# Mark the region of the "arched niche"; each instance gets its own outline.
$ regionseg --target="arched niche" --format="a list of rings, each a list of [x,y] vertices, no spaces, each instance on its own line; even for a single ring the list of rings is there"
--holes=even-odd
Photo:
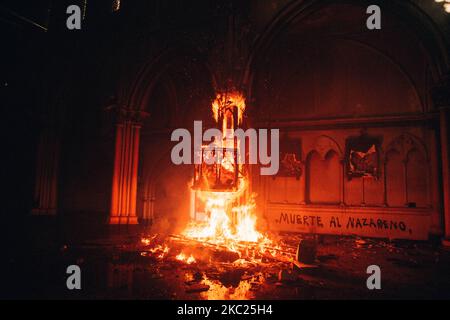
[[[425,145],[422,140],[412,134],[406,132],[396,137],[390,142],[387,145],[386,149],[386,153],[391,150],[395,150],[400,154],[402,158],[406,161],[409,153],[413,150],[417,150],[424,158],[424,160],[428,160],[428,153]]]
[[[429,205],[429,181],[430,171],[428,154],[424,144],[419,138],[409,133],[403,133],[391,141],[386,148],[385,163],[386,195],[387,205],[392,206],[425,207]]]
[[[308,203],[315,204],[339,204],[341,200],[341,183],[342,179],[340,158],[336,151],[330,150],[322,156],[318,151],[314,150],[309,153],[306,159],[306,198]]]
[[[306,151],[305,149],[306,154],[308,154],[313,151],[317,152],[319,156],[323,159],[325,159],[325,158],[330,151],[334,151],[341,159],[343,155],[342,149],[336,141],[332,138],[326,135],[321,135],[314,138],[311,143],[305,146]]]
[[[394,149],[391,149],[386,153],[385,158],[385,170],[386,192],[386,201],[388,206],[393,207],[404,207],[406,202],[405,195],[405,185],[404,181],[405,177],[404,170],[404,162],[401,153]]]
[[[420,151],[416,149],[412,149],[407,153],[406,167],[406,171],[407,205],[415,207],[426,207],[429,201],[428,198],[428,181],[427,176],[428,168],[426,159]]]

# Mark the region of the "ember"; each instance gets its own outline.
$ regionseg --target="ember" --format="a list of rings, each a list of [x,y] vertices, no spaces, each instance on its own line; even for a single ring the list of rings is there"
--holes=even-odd
[[[187,256],[183,253],[180,253],[180,254],[176,256],[176,259],[180,261],[186,262],[188,264],[194,263],[196,261],[194,257],[191,255]]]

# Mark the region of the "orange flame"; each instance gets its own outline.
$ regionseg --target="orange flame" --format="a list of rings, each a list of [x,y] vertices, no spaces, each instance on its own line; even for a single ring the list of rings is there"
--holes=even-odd
[[[202,282],[202,283],[209,286],[209,290],[204,292],[200,294],[203,299],[212,300],[247,300],[252,298],[251,290],[251,285],[250,281],[245,280],[241,280],[236,288],[231,287],[227,287],[217,281],[208,279],[205,275]]]
[[[238,252],[238,243],[254,243],[258,245],[261,251],[264,251],[264,246],[272,243],[271,240],[257,230],[257,217],[254,211],[255,205],[253,198],[243,205],[236,205],[236,203],[247,188],[246,180],[242,177],[239,189],[235,192],[225,192],[199,191],[200,198],[204,200],[205,204],[205,211],[210,213],[205,222],[192,221],[182,233],[185,237],[216,244],[224,245],[231,251]]]
[[[216,94],[216,99],[213,101],[212,106],[213,116],[216,122],[220,121],[219,120],[219,114],[224,112],[227,107],[236,106],[238,111],[238,124],[242,123],[242,117],[246,107],[245,99],[242,93],[235,91],[234,92],[220,93]]]
[[[175,258],[180,261],[186,262],[187,264],[191,264],[195,262],[196,262],[196,259],[192,256],[193,255],[187,256],[183,253],[179,253]]]
[[[225,152],[224,156],[220,164],[223,175],[228,174],[232,177],[237,173],[237,180],[236,189],[220,191],[207,187],[201,190],[196,190],[196,195],[204,204],[204,211],[208,216],[206,222],[191,222],[182,234],[189,238],[227,246],[229,250],[238,252],[237,247],[239,243],[245,242],[256,243],[261,246],[272,242],[256,230],[257,217],[254,211],[255,205],[253,198],[248,199],[247,191],[248,189],[248,182],[246,178],[242,173],[242,164],[235,165],[234,152]],[[233,131],[242,121],[243,114],[245,110],[245,99],[242,93],[234,91],[225,93],[218,93],[212,104],[212,110],[214,118],[222,126],[223,136],[229,135],[229,130]],[[233,140],[225,139],[221,142],[223,147],[230,148],[235,148]]]

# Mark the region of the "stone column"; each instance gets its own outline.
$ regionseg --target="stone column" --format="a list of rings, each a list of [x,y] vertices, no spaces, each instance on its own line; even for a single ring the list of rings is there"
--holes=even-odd
[[[36,169],[33,202],[33,207],[31,213],[34,215],[55,215],[57,211],[57,192],[59,153],[60,144],[56,132],[50,128],[46,128],[40,133],[37,149]]]
[[[443,208],[445,237],[443,241],[443,245],[450,246],[450,164],[449,160],[450,156],[449,136],[450,98],[450,74],[441,84],[435,87],[432,93],[435,105],[439,110],[439,114],[440,122],[439,120],[441,154],[442,176],[442,190]]]
[[[112,185],[111,203],[109,224],[138,224],[136,212],[137,190],[138,163],[139,155],[139,145],[141,122],[144,113],[138,110],[134,110],[127,108],[123,108],[119,110],[118,120],[116,126],[115,154],[114,159],[114,167]]]

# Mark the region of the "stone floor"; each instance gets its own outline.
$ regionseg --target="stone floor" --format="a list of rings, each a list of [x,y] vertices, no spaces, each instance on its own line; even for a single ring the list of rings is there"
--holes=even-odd
[[[161,260],[140,241],[143,236],[152,236],[151,230],[146,228],[98,229],[95,237],[77,237],[77,232],[69,233],[63,232],[59,224],[33,224],[25,233],[23,243],[15,250],[5,250],[2,271],[3,278],[1,298],[46,299],[50,298],[75,299],[317,299],[450,299],[450,251],[433,242],[389,241],[381,240],[326,236],[319,239],[316,268],[293,268],[291,263],[268,259],[250,262],[243,261],[233,262],[234,259],[221,255],[212,258],[204,249],[197,250],[197,262],[190,264],[179,261],[169,255]],[[72,264],[80,265],[82,272],[82,290],[71,290],[66,289],[66,267]],[[381,290],[368,290],[366,286],[367,267],[374,264],[381,268]],[[287,234],[279,236],[283,243],[295,245],[301,237]],[[179,244],[169,243],[173,251],[178,250]]]

